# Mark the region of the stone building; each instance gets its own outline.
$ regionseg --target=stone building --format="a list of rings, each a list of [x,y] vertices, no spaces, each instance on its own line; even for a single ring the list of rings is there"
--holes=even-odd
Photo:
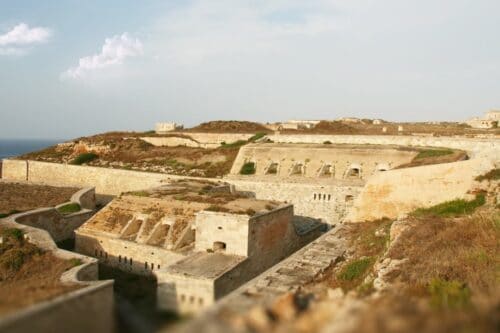
[[[234,192],[228,184],[203,181],[182,180],[154,189],[124,194],[117,198],[76,231],[76,251],[99,258],[102,263],[128,272],[145,275],[152,274],[156,276],[158,284],[158,304],[162,309],[184,313],[198,311],[278,262],[320,235],[323,229],[318,221],[294,216],[292,205],[266,200],[257,200],[240,193]]]
[[[166,134],[169,132],[170,132],[183,129],[183,125],[178,124],[174,122],[159,122],[155,124],[155,133],[158,134]]]
[[[498,125],[500,121],[500,111],[495,110],[491,110],[491,111],[485,113],[485,115],[483,118],[475,117],[470,119],[465,123],[474,128],[481,128],[485,129],[492,128],[496,128]]]

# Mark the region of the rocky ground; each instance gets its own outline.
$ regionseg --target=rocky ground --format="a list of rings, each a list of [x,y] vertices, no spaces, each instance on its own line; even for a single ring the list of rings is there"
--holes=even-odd
[[[418,209],[406,218],[395,221],[387,219],[372,222],[344,224],[341,237],[348,243],[347,249],[339,262],[332,264],[330,268],[296,291],[283,294],[264,305],[258,303],[246,313],[219,313],[216,320],[226,322],[227,332],[334,332],[350,333],[359,332],[498,332],[500,321],[500,224],[499,172],[497,168],[479,179],[473,192],[477,198],[471,201],[455,200],[425,209]]]

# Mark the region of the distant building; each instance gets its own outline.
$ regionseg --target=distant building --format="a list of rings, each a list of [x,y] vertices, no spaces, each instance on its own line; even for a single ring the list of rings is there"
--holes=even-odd
[[[160,122],[155,124],[155,132],[158,134],[166,134],[166,133],[178,130],[183,129],[183,125],[178,124],[174,122]]]
[[[497,127],[500,120],[500,111],[495,110],[491,110],[491,111],[485,113],[485,117],[481,118],[477,117],[472,118],[465,122],[469,125],[474,128],[482,128],[484,129],[493,128]]]
[[[289,120],[285,122],[284,122],[269,124],[264,125],[268,128],[272,130],[279,131],[286,129],[296,130],[303,129],[311,129],[315,127],[320,121],[318,120]]]

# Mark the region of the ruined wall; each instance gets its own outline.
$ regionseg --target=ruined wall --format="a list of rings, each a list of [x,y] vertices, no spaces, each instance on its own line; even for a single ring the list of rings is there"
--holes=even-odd
[[[394,218],[402,216],[420,207],[427,207],[451,200],[458,199],[471,199],[473,196],[466,194],[472,188],[475,177],[494,168],[491,161],[484,159],[474,159],[472,160],[388,171],[371,178],[355,201],[353,208],[345,219],[352,222],[373,220],[385,217]]]
[[[277,178],[298,177],[333,179],[343,179],[347,178],[364,179],[382,170],[387,170],[411,162],[418,152],[391,148],[381,148],[353,146],[337,146],[330,144],[313,145],[307,144],[253,144],[241,147],[231,170],[231,174],[239,174],[242,167],[246,162],[254,162],[256,169],[255,175],[248,177],[256,177],[266,175]],[[360,172],[351,175],[347,172],[354,167]],[[271,176],[271,166],[273,170]]]
[[[76,230],[76,234],[75,251],[79,253],[94,257],[106,265],[137,274],[145,275],[149,275],[176,262],[185,257],[185,254],[172,251],[159,247],[136,243],[117,238],[114,234],[108,236],[103,232],[101,236],[96,233],[88,234],[82,230]]]
[[[229,182],[235,185],[236,190],[241,191],[245,191],[254,193],[257,199],[282,201],[294,204],[294,211],[296,215],[306,216],[323,219],[326,223],[333,224],[337,223],[345,216],[346,212],[352,204],[352,200],[358,195],[364,185],[361,184],[353,185],[334,183],[298,183],[276,182],[265,182],[237,179],[228,179]]]
[[[472,153],[473,155],[484,150],[492,149],[498,146],[498,138],[489,138],[445,137],[413,136],[367,135],[289,135],[275,134],[267,137],[274,142],[279,143],[322,143],[329,140],[332,144],[364,144],[387,145],[413,146],[432,147],[445,147],[465,150]]]

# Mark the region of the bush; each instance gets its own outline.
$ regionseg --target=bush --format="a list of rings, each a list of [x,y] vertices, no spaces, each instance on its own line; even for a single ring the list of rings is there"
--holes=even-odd
[[[248,175],[255,174],[256,171],[255,164],[254,162],[246,162],[242,167],[240,171],[240,174],[244,175]]]
[[[478,194],[474,200],[468,201],[461,199],[446,202],[427,208],[420,208],[412,212],[411,215],[416,217],[425,216],[434,216],[447,217],[460,215],[467,214],[471,214],[477,208],[485,204],[486,200],[484,194]]]
[[[487,173],[483,175],[481,175],[475,178],[476,181],[491,180],[500,180],[500,169],[496,168],[491,170]]]
[[[69,259],[69,262],[71,266],[71,268],[79,266],[83,264],[83,261],[81,259],[77,258],[73,258]]]
[[[19,229],[15,228],[9,228],[4,230],[3,229],[2,235],[3,237],[8,238],[14,239],[20,241],[23,239],[23,231]]]
[[[439,278],[435,278],[429,283],[428,290],[430,294],[431,298],[431,304],[437,308],[446,309],[448,308],[453,309],[462,308],[469,304],[470,298],[470,290],[465,284],[455,280],[451,281],[444,280]]]
[[[87,163],[98,158],[98,155],[93,153],[83,153],[79,155],[71,162],[71,164],[76,165],[80,165],[86,163]]]
[[[347,264],[341,271],[338,275],[338,279],[344,281],[353,281],[362,277],[365,273],[371,266],[374,260],[370,257],[365,257],[367,258],[357,259]]]
[[[324,141],[323,144],[332,144],[332,142],[328,140],[326,141]]]
[[[264,132],[259,132],[255,134],[255,135],[248,139],[249,142],[253,142],[258,140],[262,138],[268,134]]]
[[[71,214],[80,211],[81,209],[80,205],[77,203],[69,203],[65,205],[58,208],[57,209],[59,212],[60,213],[64,215],[69,214]]]
[[[222,142],[221,144],[221,148],[233,148],[240,147],[249,142],[244,140],[243,140],[239,140],[232,143],[228,143]]]
[[[416,159],[421,159],[425,158],[438,157],[453,154],[453,150],[447,149],[430,149],[426,150],[421,150],[415,158]]]

